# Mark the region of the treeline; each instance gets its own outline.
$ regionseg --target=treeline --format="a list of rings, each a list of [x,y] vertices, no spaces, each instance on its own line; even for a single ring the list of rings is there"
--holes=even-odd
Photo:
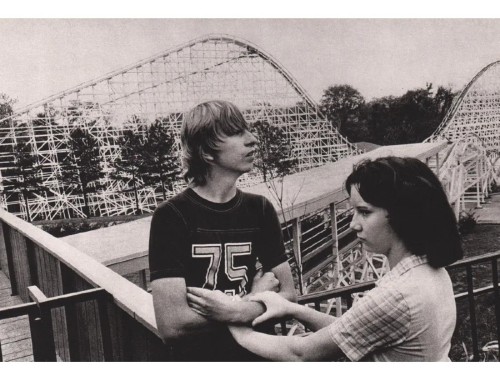
[[[136,215],[141,213],[138,190],[146,187],[161,188],[164,200],[167,193],[178,178],[181,168],[175,145],[173,133],[163,127],[161,120],[157,120],[149,126],[136,131],[126,130],[116,143],[120,150],[119,156],[107,164],[107,174],[104,170],[105,164],[97,138],[84,128],[73,128],[66,141],[66,148],[58,155],[60,171],[56,177],[64,188],[67,194],[80,194],[84,198],[83,213],[90,218],[89,195],[100,191],[106,186],[102,182],[104,177],[123,182],[128,187],[119,193],[134,192]],[[32,220],[29,212],[28,199],[47,190],[42,175],[43,170],[31,143],[21,134],[14,146],[12,166],[3,170],[3,177],[9,180],[4,182],[3,193],[19,193],[25,202],[28,220]]]
[[[353,142],[370,142],[382,145],[388,145],[421,142],[432,134],[438,127],[451,105],[457,93],[448,88],[440,86],[434,92],[432,84],[427,84],[426,87],[408,91],[400,97],[387,96],[367,102],[358,90],[349,85],[344,84],[329,87],[325,90],[320,102],[320,110],[339,132]]]
[[[91,112],[100,110],[92,104],[76,104],[68,110],[64,124],[45,113],[38,114],[31,124],[37,131],[37,136],[41,138],[56,136],[64,144],[54,156],[59,166],[54,176],[54,169],[42,166],[39,151],[49,150],[47,142],[42,141],[36,144],[37,150],[30,138],[27,122],[16,123],[16,141],[10,144],[4,143],[0,150],[9,154],[10,160],[7,167],[2,170],[3,184],[1,193],[9,195],[15,193],[25,204],[28,222],[32,219],[28,204],[29,199],[48,191],[47,180],[57,180],[67,195],[80,195],[83,199],[82,210],[86,217],[99,216],[95,210],[91,213],[89,196],[102,190],[113,181],[118,182],[117,193],[132,193],[135,200],[134,214],[141,214],[141,206],[139,200],[139,190],[148,187],[161,191],[164,200],[173,189],[174,183],[179,180],[181,172],[181,163],[171,123],[177,125],[183,119],[181,114],[157,119],[150,124],[133,115],[124,125],[121,136],[117,139],[107,136],[104,140],[115,147],[113,157],[103,155],[99,139],[86,128],[107,126],[113,130],[108,121],[100,122],[101,117],[94,116]],[[264,180],[281,177],[292,172],[298,160],[292,158],[292,146],[285,132],[265,121],[256,121],[251,124],[251,129],[259,140],[256,152],[256,168],[262,173]],[[12,105],[15,101],[2,94],[0,98],[0,119],[13,113]]]

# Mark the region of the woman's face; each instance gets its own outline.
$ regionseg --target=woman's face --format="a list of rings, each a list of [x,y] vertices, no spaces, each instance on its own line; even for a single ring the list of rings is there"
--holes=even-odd
[[[349,201],[353,208],[354,213],[350,225],[351,229],[353,229],[362,243],[365,250],[373,253],[382,254],[388,257],[395,244],[400,242],[399,238],[395,233],[389,223],[388,217],[388,213],[386,209],[374,206],[364,201],[360,195],[356,186],[352,186]]]

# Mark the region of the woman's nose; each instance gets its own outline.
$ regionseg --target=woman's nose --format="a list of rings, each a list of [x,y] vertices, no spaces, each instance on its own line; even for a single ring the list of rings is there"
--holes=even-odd
[[[361,230],[361,227],[359,223],[356,219],[356,217],[354,214],[349,225],[349,227],[353,230],[357,232]]]

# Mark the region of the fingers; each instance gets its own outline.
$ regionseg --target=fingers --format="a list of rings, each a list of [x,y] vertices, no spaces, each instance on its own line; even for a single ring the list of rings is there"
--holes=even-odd
[[[254,280],[259,279],[264,275],[262,274],[264,274],[262,269],[261,269],[257,271],[254,277]]]
[[[247,297],[248,300],[253,301],[259,302],[263,302],[263,295],[266,293],[264,292],[258,292],[260,293],[250,294]]]
[[[187,287],[187,292],[200,297],[206,296],[213,292],[212,290],[209,290],[197,287]]]
[[[266,312],[261,315],[253,320],[252,325],[253,326],[255,326],[268,320],[272,318],[271,314],[266,311]]]

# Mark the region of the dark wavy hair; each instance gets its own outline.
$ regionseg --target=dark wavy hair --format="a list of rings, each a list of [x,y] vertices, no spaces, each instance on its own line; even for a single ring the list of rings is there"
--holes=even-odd
[[[363,200],[372,205],[388,210],[389,223],[395,232],[411,252],[417,255],[426,255],[431,266],[436,267],[444,267],[462,258],[463,252],[456,218],[441,183],[437,177],[426,164],[415,158],[385,157],[373,160],[365,160],[355,166],[353,171],[346,180],[346,189],[350,196],[352,186],[355,186]]]
[[[206,184],[206,179],[209,168],[209,164],[206,159],[206,155],[216,156],[217,152],[217,147],[223,136],[232,136],[249,129],[248,125],[241,112],[234,104],[226,101],[215,100],[199,104],[186,113],[184,117],[181,130],[182,160],[184,171],[183,176],[186,182],[199,186]]]

